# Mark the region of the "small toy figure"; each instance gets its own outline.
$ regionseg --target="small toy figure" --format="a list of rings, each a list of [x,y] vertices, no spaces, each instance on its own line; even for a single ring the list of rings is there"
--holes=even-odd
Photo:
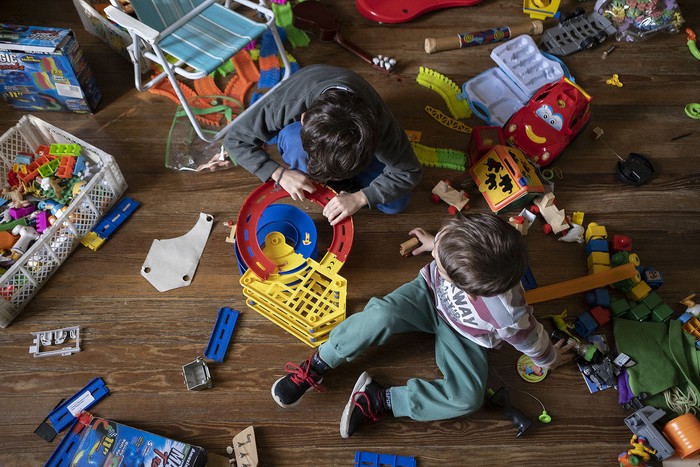
[[[626,452],[631,456],[637,456],[645,462],[650,460],[652,455],[656,454],[656,450],[650,447],[646,439],[635,434],[631,437],[630,444],[634,447]]]

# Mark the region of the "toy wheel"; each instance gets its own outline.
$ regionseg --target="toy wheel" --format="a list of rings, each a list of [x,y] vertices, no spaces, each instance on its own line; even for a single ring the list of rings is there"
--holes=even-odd
[[[456,215],[458,211],[458,209],[454,206],[450,206],[448,209],[448,213],[452,215]]]
[[[432,194],[431,197],[431,201],[435,204],[439,204],[441,200],[439,196],[435,194]]]
[[[596,42],[594,38],[589,37],[581,41],[580,46],[581,49],[583,50],[592,48],[595,44]]]
[[[530,209],[531,212],[536,215],[540,213],[540,210],[539,206],[535,205],[532,205]]]
[[[607,35],[605,32],[601,32],[595,38],[598,44],[601,44],[606,41],[608,36]]]
[[[548,234],[552,233],[553,230],[550,224],[544,224],[543,228],[543,232],[546,234]]]

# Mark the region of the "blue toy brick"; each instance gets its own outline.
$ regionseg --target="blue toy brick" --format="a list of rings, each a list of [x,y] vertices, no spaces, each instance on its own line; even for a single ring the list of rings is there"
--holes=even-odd
[[[240,313],[227,307],[223,307],[219,309],[216,323],[208,344],[204,352],[204,356],[219,363],[223,363],[226,353],[228,349],[236,322]]]
[[[593,252],[609,252],[609,248],[607,240],[603,239],[590,239],[586,244],[585,248],[586,256],[589,256]]]
[[[414,456],[399,456],[388,454],[382,454],[360,451],[356,451],[355,456],[355,467],[416,467],[417,465]]]
[[[69,425],[74,422],[76,418],[72,414],[69,408],[74,411],[84,410],[90,407],[110,393],[102,379],[98,377],[93,379],[82,389],[51,412],[47,418],[56,432],[60,432]]]
[[[521,280],[521,284],[526,291],[531,290],[537,288],[537,283],[532,272],[530,267],[528,266],[524,275]]]
[[[598,323],[589,312],[586,311],[577,317],[573,324],[574,328],[574,332],[581,337],[586,337],[595,331],[599,327]]]
[[[691,320],[694,317],[693,314],[692,314],[688,312],[684,312],[681,316],[678,317],[678,322],[679,320],[681,324],[684,324]]]
[[[584,300],[586,304],[592,307],[596,306],[600,306],[606,308],[610,308],[610,296],[609,292],[607,288],[597,288],[585,294]]]
[[[73,175],[76,176],[81,173],[85,171],[86,167],[86,161],[85,156],[81,155],[79,155],[76,159],[76,160],[73,171]]]

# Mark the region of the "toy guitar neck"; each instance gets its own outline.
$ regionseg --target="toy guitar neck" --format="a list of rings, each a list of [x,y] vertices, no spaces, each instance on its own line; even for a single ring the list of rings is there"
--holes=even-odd
[[[400,23],[409,21],[419,16],[434,10],[445,8],[471,6],[482,2],[484,0],[356,0],[356,8],[360,14],[368,19],[381,23]]]
[[[327,8],[324,4],[317,0],[307,0],[297,4],[293,8],[293,22],[294,26],[304,31],[312,33],[322,42],[335,42],[370,65],[385,72],[390,71],[393,64],[386,66],[380,65],[379,60],[374,61],[376,57],[372,57],[349,41],[345,40],[340,34],[339,27],[337,20]]]

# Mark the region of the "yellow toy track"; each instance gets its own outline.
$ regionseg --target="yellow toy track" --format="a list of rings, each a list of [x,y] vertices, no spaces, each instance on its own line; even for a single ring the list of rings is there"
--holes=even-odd
[[[436,71],[425,67],[420,67],[416,80],[419,84],[435,91],[443,97],[453,118],[457,119],[470,117],[472,113],[466,101],[458,98],[457,96],[460,92],[460,89],[453,81]]]

